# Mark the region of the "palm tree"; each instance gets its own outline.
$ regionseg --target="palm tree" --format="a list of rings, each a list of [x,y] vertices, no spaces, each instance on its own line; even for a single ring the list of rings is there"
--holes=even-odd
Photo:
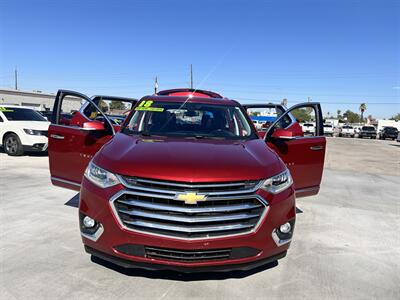
[[[365,121],[364,120],[363,115],[365,111],[367,108],[366,104],[365,103],[361,103],[359,109],[361,113],[361,122]]]
[[[341,111],[339,108],[337,111],[337,119],[340,119],[341,117]]]

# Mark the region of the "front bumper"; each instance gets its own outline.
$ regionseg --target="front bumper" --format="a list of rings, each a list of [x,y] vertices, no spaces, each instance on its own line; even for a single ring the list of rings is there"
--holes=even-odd
[[[261,190],[256,193],[268,201],[269,205],[267,211],[256,230],[245,234],[199,239],[180,239],[173,237],[159,236],[148,233],[131,231],[121,226],[111,206],[110,201],[114,195],[124,188],[121,184],[107,189],[101,189],[84,178],[80,194],[80,213],[89,216],[101,224],[103,232],[94,240],[82,234],[82,238],[86,251],[103,259],[125,267],[139,267],[149,269],[172,269],[189,272],[210,269],[219,270],[246,269],[255,267],[283,257],[290,246],[290,242],[278,246],[272,235],[273,231],[282,224],[295,219],[295,199],[293,187],[277,195],[269,194]],[[178,251],[186,252],[195,251],[206,251],[210,250],[247,248],[255,250],[247,255],[217,259],[189,261],[150,256],[145,253],[136,253],[121,250],[123,245],[139,246]]]
[[[258,267],[260,267],[276,261],[286,256],[287,252],[288,251],[284,251],[276,255],[262,259],[246,263],[236,264],[232,264],[211,266],[196,267],[198,268],[179,266],[170,266],[162,264],[141,262],[130,260],[125,259],[98,251],[90,247],[85,245],[85,251],[89,254],[116,265],[125,268],[139,268],[152,271],[165,270],[170,270],[184,273],[205,272],[218,272],[241,271],[248,271]]]

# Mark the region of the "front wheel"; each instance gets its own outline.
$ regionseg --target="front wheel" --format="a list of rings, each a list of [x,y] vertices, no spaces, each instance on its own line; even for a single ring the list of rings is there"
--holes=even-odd
[[[10,156],[19,156],[23,155],[24,152],[23,147],[19,138],[16,134],[12,133],[10,134],[8,134],[4,139],[3,145],[4,147],[5,152]]]

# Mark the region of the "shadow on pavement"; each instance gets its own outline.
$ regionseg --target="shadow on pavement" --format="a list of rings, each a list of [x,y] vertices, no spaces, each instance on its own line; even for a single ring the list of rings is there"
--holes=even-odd
[[[43,157],[48,156],[48,152],[46,151],[34,152],[26,151],[22,156],[22,157],[24,156],[39,157]],[[4,149],[2,148],[4,147],[0,147],[0,153],[5,153]]]
[[[64,204],[64,205],[77,208],[79,207],[79,193],[78,193],[74,196]]]
[[[92,255],[90,260],[95,263],[125,275],[135,277],[143,277],[151,279],[159,279],[179,281],[193,281],[216,280],[223,280],[235,278],[238,279],[247,277],[252,275],[278,266],[278,261],[272,262],[267,264],[263,266],[257,267],[251,270],[245,271],[238,271],[216,272],[182,273],[175,271],[161,270],[153,271],[142,269],[128,268],[124,268],[116,265]]]

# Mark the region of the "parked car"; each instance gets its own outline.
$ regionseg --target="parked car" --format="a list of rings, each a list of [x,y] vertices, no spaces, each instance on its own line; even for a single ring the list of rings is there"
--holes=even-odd
[[[395,127],[384,127],[382,131],[379,134],[379,139],[383,140],[388,139],[396,140],[397,137],[399,133],[398,129]]]
[[[284,257],[292,239],[296,215],[295,198],[318,194],[324,162],[326,141],[323,135],[322,112],[319,103],[303,103],[286,110],[283,106],[275,105],[282,113],[264,134],[264,138],[260,138],[245,108],[235,101],[210,95],[205,91],[183,89],[179,93],[175,90],[174,95],[155,95],[142,97],[118,130],[101,110],[96,111],[104,117],[104,122],[87,118],[83,109],[76,113],[68,126],[56,118],[49,128],[49,162],[52,184],[80,191],[79,218],[82,240],[88,253],[124,267],[138,267],[150,269],[172,269],[187,272],[236,269],[247,270]],[[291,113],[295,109],[311,108],[315,112],[317,136],[303,139],[301,127]],[[82,98],[88,103],[86,107],[98,108],[91,98],[76,92],[60,90],[56,97],[55,108],[60,108],[65,97]],[[195,123],[192,116],[201,116]]]
[[[28,107],[8,105],[0,105],[0,144],[8,155],[13,156],[18,156],[23,155],[25,151],[47,151],[48,140],[47,136],[49,124],[50,124],[40,113]]]
[[[301,124],[302,129],[305,135],[314,135],[315,133],[315,125],[311,123],[303,123],[305,124]]]
[[[323,125],[324,127],[324,134],[327,136],[333,136],[334,132],[334,126],[332,124],[328,123]]]
[[[349,137],[354,138],[356,131],[354,127],[350,125],[344,125],[340,128],[339,135],[341,137]]]
[[[377,134],[376,130],[374,126],[363,126],[360,131],[358,135],[359,138],[367,138],[376,139],[377,135]]]

